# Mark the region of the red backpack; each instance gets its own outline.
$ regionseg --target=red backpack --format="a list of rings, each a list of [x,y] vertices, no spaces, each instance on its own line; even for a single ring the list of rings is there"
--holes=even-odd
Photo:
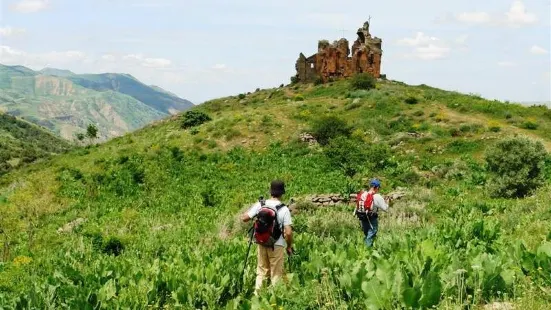
[[[372,192],[362,190],[357,194],[356,201],[356,208],[355,213],[357,217],[361,220],[363,220],[367,219],[369,215],[373,214],[373,209],[374,193]]]
[[[254,237],[256,243],[268,247],[274,247],[276,241],[281,237],[282,233],[282,228],[279,222],[278,223],[277,213],[281,208],[285,206],[282,202],[274,208],[266,206],[263,200],[261,202],[261,208],[257,216],[257,218],[254,224]]]

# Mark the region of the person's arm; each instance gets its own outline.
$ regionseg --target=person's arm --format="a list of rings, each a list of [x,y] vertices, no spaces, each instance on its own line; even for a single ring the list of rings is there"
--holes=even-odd
[[[261,204],[257,203],[251,207],[248,211],[243,214],[242,213],[241,219],[243,222],[247,222],[249,221],[257,215],[260,209],[260,205]]]
[[[292,220],[291,215],[289,210],[287,209],[283,216],[284,236],[285,242],[286,240],[287,248],[286,250],[289,255],[293,254],[292,253],[293,238],[292,225]]]
[[[293,237],[292,226],[288,225],[289,226],[284,226],[284,237],[286,241],[287,247],[287,252],[288,254],[292,254]]]
[[[389,204],[389,200],[384,198],[379,194],[377,194],[373,196],[377,207],[382,210],[386,212],[388,212]]]

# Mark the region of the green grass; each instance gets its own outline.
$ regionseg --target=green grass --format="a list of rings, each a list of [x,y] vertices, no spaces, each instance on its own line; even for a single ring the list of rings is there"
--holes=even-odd
[[[534,130],[520,128],[506,122],[505,111],[516,113],[508,104],[488,102],[491,112],[477,111],[466,103],[474,99],[483,107],[485,100],[422,86],[408,86],[394,81],[380,82],[377,87],[359,96],[363,105],[350,109],[349,83],[342,81],[318,86],[304,85],[254,92],[239,100],[238,96],[213,100],[195,108],[213,119],[191,129],[182,129],[183,116],[174,116],[98,146],[90,146],[14,171],[0,179],[0,208],[8,212],[0,219],[1,239],[9,245],[0,252],[0,303],[6,308],[130,308],[237,309],[248,308],[321,309],[411,308],[477,309],[493,302],[510,302],[520,309],[544,309],[550,302],[551,249],[549,200],[550,182],[523,200],[489,199],[485,191],[486,173],[481,153],[497,139],[517,133],[541,140],[549,148],[551,140],[543,130],[551,124],[540,109],[524,108],[517,116],[537,120],[539,127]],[[380,218],[380,232],[373,252],[363,247],[361,230],[348,205],[316,209],[302,205],[294,215],[295,244],[298,254],[292,260],[288,286],[268,289],[257,298],[253,296],[256,256],[251,254],[242,291],[237,284],[247,247],[246,229],[236,218],[261,195],[266,195],[270,179],[281,178],[288,184],[286,199],[320,193],[347,193],[359,189],[362,180],[375,176],[382,178],[384,194],[403,186],[408,195]],[[362,162],[362,155],[350,159],[356,173],[349,177],[338,162],[342,154],[298,141],[299,134],[310,130],[317,119],[329,115],[339,116],[352,127],[351,139],[366,158],[379,158],[384,152],[386,160],[375,163]],[[57,234],[56,229],[80,217],[87,221],[70,234]],[[452,101],[465,102],[465,109],[447,106]],[[403,101],[410,97],[421,98],[414,106]],[[502,127],[498,133],[487,129],[496,122]],[[304,101],[294,100],[300,94]]]

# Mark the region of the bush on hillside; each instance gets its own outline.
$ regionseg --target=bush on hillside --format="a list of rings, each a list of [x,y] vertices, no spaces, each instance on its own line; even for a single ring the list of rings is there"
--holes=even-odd
[[[211,120],[211,117],[203,112],[199,111],[197,111],[191,110],[193,111],[188,111],[184,114],[183,119],[181,126],[181,127],[185,129],[193,127],[198,126],[206,122]]]
[[[539,127],[537,123],[536,122],[531,120],[527,120],[522,123],[520,127],[524,129],[535,130]]]
[[[487,163],[487,169],[490,177],[488,184],[488,188],[492,197],[515,198],[521,198],[530,194],[545,183],[544,168],[547,153],[542,143],[519,137],[515,137],[502,140],[498,142],[486,152],[485,158]]]
[[[375,88],[376,84],[376,80],[371,74],[367,73],[361,73],[353,76],[351,80],[351,85],[352,89],[357,90],[361,89],[368,90]]]
[[[331,166],[335,168],[342,169],[347,176],[352,177],[361,170],[361,168],[367,161],[364,150],[361,145],[357,141],[341,136],[332,139],[324,149],[324,153],[328,159]]]
[[[418,103],[418,98],[411,96],[407,98],[403,101],[407,104],[413,105]]]
[[[339,136],[350,137],[353,128],[349,126],[346,121],[335,116],[327,116],[321,118],[314,122],[311,130],[312,134],[316,139],[320,145],[327,145],[330,141],[330,140]]]
[[[324,153],[332,167],[341,169],[347,176],[352,177],[364,168],[370,171],[380,171],[390,166],[392,166],[393,162],[391,149],[388,145],[379,143],[364,143],[361,139],[349,138],[340,136],[330,140],[329,144],[324,147]]]
[[[314,81],[314,85],[320,85],[324,84],[324,82],[323,77],[322,79],[319,75]]]

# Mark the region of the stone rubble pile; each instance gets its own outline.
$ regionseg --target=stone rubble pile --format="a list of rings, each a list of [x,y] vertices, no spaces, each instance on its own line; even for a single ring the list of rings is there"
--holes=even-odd
[[[303,133],[301,134],[300,134],[299,138],[302,142],[306,142],[311,145],[318,143],[314,136],[308,133]]]
[[[86,222],[86,219],[82,218],[78,218],[66,224],[62,227],[58,228],[57,233],[59,234],[66,233],[70,233],[74,231],[74,229],[78,228],[80,226],[85,222]]]

